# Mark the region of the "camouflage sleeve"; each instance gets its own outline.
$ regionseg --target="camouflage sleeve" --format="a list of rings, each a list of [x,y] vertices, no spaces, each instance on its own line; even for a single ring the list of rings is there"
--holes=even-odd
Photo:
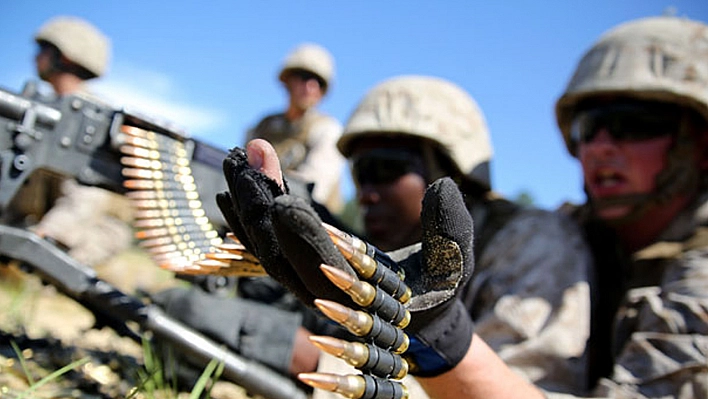
[[[499,355],[511,367],[543,389],[564,393],[582,392],[585,379],[584,351],[589,332],[590,310],[590,293],[588,279],[591,255],[576,224],[559,214],[538,210],[523,210],[497,233],[480,255],[470,289],[466,292],[465,301],[475,321],[475,330]]]
[[[708,388],[708,249],[688,251],[667,265],[661,286],[652,286],[629,290],[625,304],[620,310],[615,339],[625,343],[619,350],[612,378],[601,380],[596,393],[605,397],[615,397],[629,394],[633,397],[672,397],[680,399],[706,397]]]

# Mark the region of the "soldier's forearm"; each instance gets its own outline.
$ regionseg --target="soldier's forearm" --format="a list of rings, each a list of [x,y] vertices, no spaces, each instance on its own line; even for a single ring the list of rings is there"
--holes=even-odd
[[[475,335],[472,340],[471,346],[462,361],[453,369],[441,375],[430,378],[417,378],[421,385],[433,399],[457,398],[462,399],[479,399],[509,398],[544,399],[544,394],[510,369],[479,336]]]

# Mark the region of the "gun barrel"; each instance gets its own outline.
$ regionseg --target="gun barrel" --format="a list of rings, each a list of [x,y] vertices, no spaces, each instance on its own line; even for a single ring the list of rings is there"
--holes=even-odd
[[[179,345],[181,350],[187,355],[205,365],[213,359],[224,362],[224,375],[230,380],[236,382],[249,392],[271,399],[305,399],[306,395],[293,382],[259,363],[239,357],[230,352],[226,351],[220,346],[208,339],[167,316],[161,309],[150,305],[145,327],[161,338],[166,339],[175,344]]]

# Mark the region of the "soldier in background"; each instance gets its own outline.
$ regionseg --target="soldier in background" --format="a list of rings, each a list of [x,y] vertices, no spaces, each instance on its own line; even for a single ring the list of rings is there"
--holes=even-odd
[[[18,201],[34,205],[27,209],[25,219],[31,223],[32,218],[42,217],[33,228],[36,233],[66,248],[73,258],[88,265],[95,266],[104,262],[121,251],[129,247],[132,242],[132,208],[127,198],[102,188],[85,186],[73,179],[60,180],[55,176],[48,176],[39,171],[40,175],[30,177],[28,187]],[[58,16],[46,22],[35,35],[38,50],[35,60],[38,77],[49,83],[58,97],[71,95],[89,98],[93,101],[101,101],[88,92],[86,82],[104,75],[108,67],[110,55],[110,41],[101,31],[87,21],[72,16]]]
[[[306,184],[310,183],[314,184],[311,194],[315,201],[326,206],[330,212],[337,214],[342,210],[343,204],[340,183],[345,161],[336,149],[336,142],[341,134],[341,124],[334,118],[324,114],[316,108],[330,89],[334,78],[334,62],[332,56],[325,48],[313,43],[304,43],[292,50],[285,59],[278,77],[288,95],[288,103],[286,111],[266,116],[247,135],[247,141],[256,138],[261,138],[271,142],[279,156],[283,170],[288,176]]]

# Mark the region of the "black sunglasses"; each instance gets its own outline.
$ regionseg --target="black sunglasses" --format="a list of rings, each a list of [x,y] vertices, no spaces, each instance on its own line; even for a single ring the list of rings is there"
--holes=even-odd
[[[641,141],[677,133],[684,115],[682,107],[672,104],[643,101],[632,101],[628,102],[610,103],[585,108],[577,112],[571,127],[571,140],[576,148],[581,143],[590,143],[602,129],[607,130],[613,139],[620,141]]]
[[[356,156],[352,158],[352,170],[353,178],[358,185],[369,184],[384,184],[391,183],[406,174],[411,173],[417,173],[424,177],[424,168],[423,161],[420,155],[413,151],[398,149],[392,149],[387,148],[368,151],[360,156]]]
[[[290,72],[291,75],[296,77],[302,81],[306,82],[313,79],[317,81],[320,87],[320,88],[324,89],[326,86],[326,82],[318,75],[309,71],[302,69],[295,69]]]

